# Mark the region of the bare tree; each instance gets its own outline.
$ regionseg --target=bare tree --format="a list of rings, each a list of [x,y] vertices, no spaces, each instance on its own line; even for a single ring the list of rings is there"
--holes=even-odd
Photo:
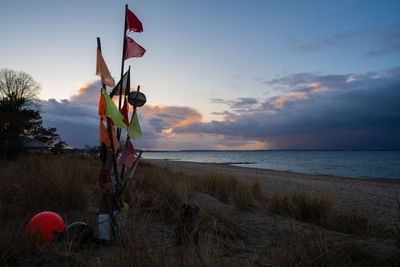
[[[56,128],[44,128],[42,124],[42,119],[38,107],[38,95],[41,89],[39,84],[34,80],[30,74],[20,71],[16,71],[8,69],[0,69],[0,156],[8,157],[17,155],[22,149],[21,141],[23,137],[33,138],[46,144],[52,147],[53,152],[56,153],[67,144],[61,140],[60,136],[56,132]]]
[[[4,68],[5,69],[0,69],[0,98],[12,101],[22,102],[25,104],[37,99],[39,93],[41,89],[40,85],[34,80],[30,74],[20,71],[16,71]]]

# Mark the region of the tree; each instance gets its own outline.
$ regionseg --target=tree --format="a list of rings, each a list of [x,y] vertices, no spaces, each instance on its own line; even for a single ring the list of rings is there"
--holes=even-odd
[[[24,72],[19,72],[7,69],[0,69],[0,151],[2,155],[8,156],[21,150],[21,145],[19,141],[23,136],[30,137],[35,139],[52,147],[52,151],[59,151],[67,144],[61,140],[60,137],[56,132],[56,128],[44,128],[42,124],[41,116],[38,110],[36,110],[38,95],[40,91],[40,85],[28,74]]]
[[[8,69],[0,69],[0,97],[3,99],[7,99],[11,101],[22,101],[23,106],[24,105],[37,99],[39,93],[41,89],[39,84],[27,73],[20,71],[16,71]]]

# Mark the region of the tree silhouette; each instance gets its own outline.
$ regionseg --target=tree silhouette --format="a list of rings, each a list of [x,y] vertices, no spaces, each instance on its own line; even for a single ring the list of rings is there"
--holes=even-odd
[[[52,151],[59,151],[67,144],[61,140],[60,137],[56,132],[56,128],[44,128],[42,124],[41,116],[39,112],[35,107],[37,107],[37,101],[40,90],[40,86],[28,73],[5,69],[0,69],[0,155],[5,156],[14,156],[23,149],[20,143],[21,137],[30,137],[35,139],[52,147]]]
[[[38,98],[38,95],[41,89],[39,84],[27,73],[20,71],[16,71],[8,69],[0,69],[0,97],[3,99],[7,99],[11,101],[17,101],[23,105],[30,103]]]

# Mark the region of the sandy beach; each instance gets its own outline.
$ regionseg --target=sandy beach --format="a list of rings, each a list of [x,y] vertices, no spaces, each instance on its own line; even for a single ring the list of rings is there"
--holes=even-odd
[[[325,175],[306,174],[251,168],[232,166],[224,164],[206,163],[200,163],[180,161],[174,161],[158,159],[146,159],[143,161],[159,166],[163,167],[167,166],[171,170],[187,174],[196,175],[207,173],[217,173],[227,175],[233,175],[240,179],[251,180],[258,180],[262,182],[265,191],[269,194],[302,191],[310,193],[314,195],[320,195],[328,198],[332,198],[335,202],[335,208],[340,211],[355,213],[365,216],[376,222],[381,222],[387,225],[393,225],[400,221],[400,210],[397,205],[396,196],[397,191],[400,199],[400,182],[396,180],[382,179],[365,179],[340,177]]]

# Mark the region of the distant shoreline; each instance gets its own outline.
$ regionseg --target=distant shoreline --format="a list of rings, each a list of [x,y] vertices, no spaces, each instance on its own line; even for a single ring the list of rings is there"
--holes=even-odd
[[[399,181],[400,183],[400,176],[399,178],[377,177],[366,177],[337,175],[325,173],[298,172],[297,171],[285,170],[272,169],[256,167],[254,166],[242,166],[245,164],[254,164],[253,162],[249,162],[245,161],[241,162],[207,162],[197,161],[183,160],[171,159],[163,158],[165,159],[145,158],[145,157],[142,159],[149,160],[159,160],[173,162],[186,162],[190,163],[209,164],[219,164],[228,166],[235,167],[250,169],[254,169],[270,171],[296,174],[313,175],[326,176],[340,178],[350,179],[373,180],[377,180],[382,181],[386,180],[391,181]],[[394,150],[389,150],[392,151],[396,151]],[[167,151],[170,152],[172,151]]]
[[[259,152],[263,152],[284,151],[400,151],[400,148],[386,149],[371,149],[365,148],[367,149],[275,149],[253,150],[146,150],[144,149],[140,151],[147,152],[155,153],[176,152]]]
[[[188,164],[192,164],[209,165],[211,171],[216,169],[214,168],[219,165],[224,166],[235,168],[249,169],[269,172],[273,172],[284,175],[286,174],[299,175],[305,175],[331,178],[336,179],[345,179],[358,180],[365,181],[363,180],[372,181],[382,181],[398,183],[400,184],[400,179],[394,179],[382,177],[354,177],[335,175],[330,174],[314,173],[297,172],[288,170],[278,170],[261,168],[248,166],[240,166],[240,164],[253,164],[251,163],[227,163],[209,162],[187,161],[183,160],[163,159],[143,158],[144,161],[154,164],[158,165],[163,162],[167,164],[168,163],[172,163],[177,164],[181,163],[184,165]],[[205,165],[205,169],[209,169]]]

